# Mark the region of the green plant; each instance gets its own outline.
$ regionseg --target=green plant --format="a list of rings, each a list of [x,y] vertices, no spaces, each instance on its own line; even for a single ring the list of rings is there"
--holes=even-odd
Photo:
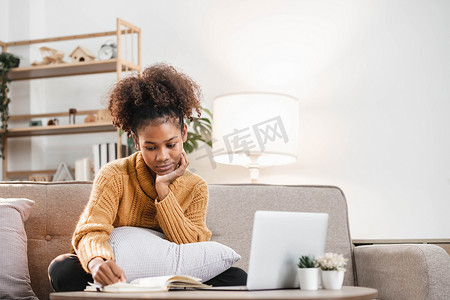
[[[317,267],[316,262],[313,256],[304,256],[306,255],[299,257],[299,261],[297,265],[300,268],[313,268]]]
[[[2,52],[0,56],[0,104],[1,132],[1,137],[7,132],[9,115],[9,105],[11,100],[8,96],[8,86],[11,81],[8,76],[9,71],[13,68],[18,66],[20,62],[20,58],[10,53]],[[4,158],[4,146],[2,140],[4,139],[0,139],[0,157]]]
[[[206,113],[209,117],[194,118],[193,121],[185,120],[188,127],[187,138],[186,142],[182,145],[184,149],[187,154],[191,153],[198,148],[200,143],[202,142],[212,147],[212,139],[211,135],[212,129],[212,124],[210,118],[212,118],[212,114],[207,108],[202,108],[202,111]],[[133,139],[130,135],[127,140],[127,143],[130,150],[131,154],[137,151]]]
[[[198,148],[200,141],[212,147],[212,135],[211,137],[212,125],[210,119],[205,117],[200,118],[196,118],[192,121],[186,120],[188,127],[187,139],[183,146],[186,153],[191,153]],[[207,108],[203,108],[201,109],[212,119],[212,114]]]

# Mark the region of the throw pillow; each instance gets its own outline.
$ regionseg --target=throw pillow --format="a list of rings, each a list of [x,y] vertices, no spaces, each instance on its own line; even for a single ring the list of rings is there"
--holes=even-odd
[[[168,275],[188,275],[200,278],[204,282],[220,274],[232,266],[241,257],[234,250],[222,244],[212,241],[184,244],[177,244],[164,239],[164,234],[151,229],[128,226],[115,228],[112,233],[109,241],[113,249],[115,261],[124,271],[128,282],[137,278]]]
[[[27,238],[23,222],[28,219],[31,209],[34,204],[34,201],[26,199],[0,198],[0,243],[1,247],[0,264],[0,299],[38,299],[31,288],[31,282],[28,268],[27,249]]]

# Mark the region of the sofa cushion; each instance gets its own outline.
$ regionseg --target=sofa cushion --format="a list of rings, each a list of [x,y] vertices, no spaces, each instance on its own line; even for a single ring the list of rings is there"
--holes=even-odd
[[[208,210],[206,216],[206,223],[212,234],[211,240],[226,244],[240,254],[243,258],[234,265],[248,271],[254,214],[256,210],[263,210],[329,213],[329,218],[326,248],[325,252],[331,252],[343,254],[348,261],[345,274],[344,285],[355,285],[353,270],[352,245],[349,232],[347,207],[344,194],[338,187],[328,186],[302,186],[251,184],[209,184],[209,195]]]
[[[216,242],[203,242],[184,244],[179,245],[164,239],[164,234],[147,228],[129,227],[117,227],[113,231],[110,238],[110,243],[114,252],[115,261],[124,271],[128,282],[137,278],[178,274],[189,275],[199,278],[204,282],[216,276],[231,267],[240,257],[234,250],[226,246]]]
[[[29,199],[11,198],[0,198],[0,243],[2,250],[0,257],[0,299],[37,299],[31,287],[31,283],[28,266],[27,251],[27,237],[23,222],[28,219],[31,209],[35,202]]]
[[[84,207],[88,201],[90,192],[92,188],[92,182],[32,182],[8,181],[6,182],[0,182],[0,197],[7,198],[25,198],[32,199],[35,203],[28,219],[25,223],[25,228],[28,240],[28,262],[32,288],[37,297],[41,300],[48,300],[52,290],[49,282],[47,269],[51,261],[59,255],[70,252],[71,248],[71,240],[75,227]]]

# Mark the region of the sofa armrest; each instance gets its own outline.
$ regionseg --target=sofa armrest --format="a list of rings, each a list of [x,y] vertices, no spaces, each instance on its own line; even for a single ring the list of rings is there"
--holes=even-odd
[[[427,244],[395,244],[389,245],[359,246],[354,248],[357,282],[359,286],[369,287],[378,289],[380,299],[386,300],[393,299],[446,299],[450,293],[450,258],[446,251],[439,246]]]

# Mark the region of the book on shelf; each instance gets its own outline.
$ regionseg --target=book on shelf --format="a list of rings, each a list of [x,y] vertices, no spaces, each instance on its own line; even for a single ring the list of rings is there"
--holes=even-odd
[[[94,176],[99,172],[100,166],[100,144],[94,144],[93,146],[92,144],[93,160],[94,172]]]
[[[168,276],[162,276],[141,278],[133,280],[129,283],[123,282],[119,282],[109,285],[101,287],[100,285],[90,283],[86,286],[85,291],[112,292],[112,293],[129,292],[158,292],[167,291],[172,288],[200,288],[211,287],[202,283],[201,284],[201,279],[186,275],[170,275]]]
[[[93,154],[94,176],[97,174],[101,167],[102,167],[107,163],[115,160],[119,158],[117,151],[117,143],[101,143],[99,144],[94,144],[92,147]],[[127,152],[127,146],[122,144],[122,156],[120,157],[125,157]]]
[[[115,160],[118,158],[117,147],[117,143],[107,143],[107,162],[110,162]],[[122,145],[122,154],[121,156],[122,158],[127,156],[127,147],[126,145]]]
[[[108,143],[103,143],[98,145],[100,145],[100,168],[106,164],[107,162],[108,164]]]

